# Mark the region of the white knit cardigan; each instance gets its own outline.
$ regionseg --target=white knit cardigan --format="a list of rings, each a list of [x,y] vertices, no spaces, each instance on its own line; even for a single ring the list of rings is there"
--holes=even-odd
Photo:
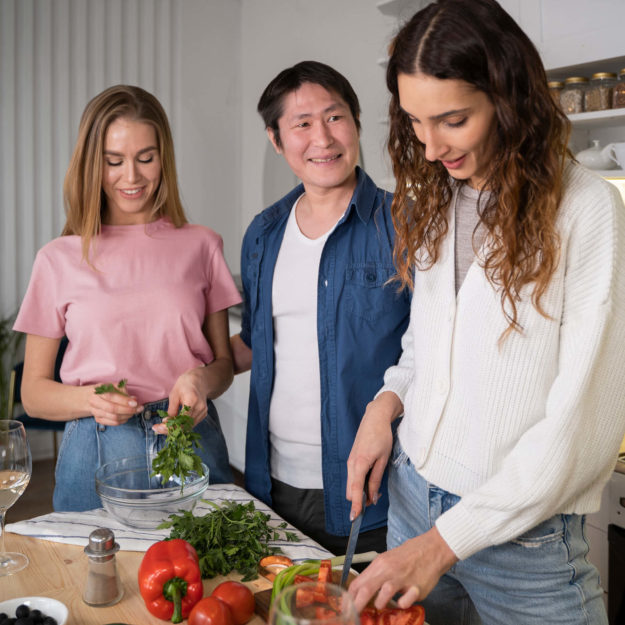
[[[625,429],[625,207],[615,187],[581,166],[571,163],[566,168],[565,188],[557,223],[561,241],[561,259],[541,303],[551,319],[540,315],[531,303],[531,290],[526,288],[517,307],[522,333],[512,332],[501,345],[497,343],[507,324],[502,312],[500,294],[491,286],[478,262],[474,260],[456,297],[454,281],[454,234],[453,211],[439,261],[431,269],[416,272],[410,324],[403,338],[403,353],[397,365],[387,370],[382,391],[394,391],[404,403],[405,415],[399,429],[399,441],[420,474],[431,483],[462,497],[460,502],[436,521],[437,529],[460,560],[486,547],[513,539],[556,513],[590,513],[599,509],[602,490],[612,471]]]

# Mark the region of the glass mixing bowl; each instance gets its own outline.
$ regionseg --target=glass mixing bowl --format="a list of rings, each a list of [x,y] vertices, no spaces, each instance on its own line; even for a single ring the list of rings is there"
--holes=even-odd
[[[151,466],[145,456],[137,456],[113,461],[98,468],[95,475],[96,489],[104,507],[109,514],[126,526],[139,529],[154,529],[171,514],[192,510],[208,486],[208,467],[203,463],[204,477],[193,472],[186,478],[182,492],[179,478],[173,476],[165,485],[161,485],[161,475],[151,476]]]

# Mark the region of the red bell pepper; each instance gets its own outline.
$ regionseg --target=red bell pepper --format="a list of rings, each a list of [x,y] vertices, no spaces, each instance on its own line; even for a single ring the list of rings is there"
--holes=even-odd
[[[203,588],[197,552],[189,543],[181,539],[174,539],[156,542],[146,552],[139,568],[138,579],[140,592],[148,610],[151,614],[163,620],[170,620],[174,623],[179,623],[188,616],[192,608],[203,596]]]

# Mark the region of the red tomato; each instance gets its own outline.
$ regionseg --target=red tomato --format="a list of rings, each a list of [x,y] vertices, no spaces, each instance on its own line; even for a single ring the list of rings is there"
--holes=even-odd
[[[235,581],[225,581],[218,585],[213,591],[211,596],[216,597],[228,605],[232,614],[235,625],[243,625],[251,619],[255,610],[255,601],[253,593],[245,584]]]
[[[210,596],[202,599],[192,608],[188,618],[188,625],[235,625],[235,623],[229,606],[217,597]]]

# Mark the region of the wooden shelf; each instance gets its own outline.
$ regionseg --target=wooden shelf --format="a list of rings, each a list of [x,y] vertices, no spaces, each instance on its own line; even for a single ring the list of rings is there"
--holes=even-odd
[[[598,174],[605,178],[621,179],[625,179],[625,170],[614,169],[612,170],[593,170]]]

